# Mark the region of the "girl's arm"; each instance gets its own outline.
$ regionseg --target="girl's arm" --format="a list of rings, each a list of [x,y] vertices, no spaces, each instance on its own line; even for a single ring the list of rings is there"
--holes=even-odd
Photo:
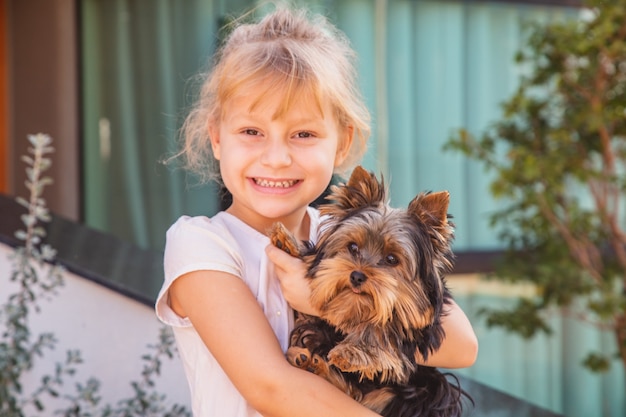
[[[453,299],[442,319],[442,325],[445,331],[445,337],[441,346],[438,350],[429,356],[427,361],[423,362],[424,365],[436,367],[451,368],[462,368],[471,366],[475,363],[478,351],[478,341],[471,324],[469,320],[463,311]]]
[[[243,281],[227,273],[212,271],[195,271],[179,277],[170,288],[170,302],[173,309],[183,317],[188,317],[206,345],[230,379],[250,405],[266,417],[281,416],[377,416],[323,379],[313,374],[291,366],[287,361],[265,316],[253,295]]]
[[[472,366],[476,360],[478,349],[478,342],[470,321],[456,302],[452,301],[442,319],[442,323],[446,336],[439,350],[433,353],[423,364],[434,367],[455,368],[460,368]],[[305,277],[306,271],[304,263],[299,259],[291,256],[270,244],[266,249],[268,257],[275,265],[277,275],[280,281],[283,294],[293,308],[308,314],[319,315],[309,303],[309,289],[308,282]]]

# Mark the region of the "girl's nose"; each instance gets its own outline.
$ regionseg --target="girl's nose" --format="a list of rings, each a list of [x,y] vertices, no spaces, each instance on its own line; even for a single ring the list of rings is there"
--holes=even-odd
[[[292,161],[289,146],[285,141],[279,138],[268,138],[264,147],[260,160],[262,164],[273,167],[281,167],[290,165]]]

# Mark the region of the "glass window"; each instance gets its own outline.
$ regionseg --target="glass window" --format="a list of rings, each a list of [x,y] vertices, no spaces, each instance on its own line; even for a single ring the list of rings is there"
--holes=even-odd
[[[304,2],[329,15],[347,33],[359,55],[361,84],[374,117],[373,137],[364,165],[390,178],[393,204],[404,205],[420,191],[446,189],[451,192],[451,210],[457,226],[456,251],[498,248],[495,233],[489,228],[487,216],[495,206],[487,191],[488,179],[479,167],[458,155],[442,152],[442,145],[456,129],[464,127],[477,134],[499,115],[499,104],[514,90],[520,69],[513,65],[513,53],[523,44],[522,23],[526,20],[558,18],[566,13],[562,8],[490,2],[428,1],[378,1]],[[217,32],[226,17],[248,8],[253,1],[223,2],[200,0],[166,2],[147,0],[85,0],[81,2],[84,165],[84,202],[86,223],[144,247],[163,248],[165,229],[181,214],[213,214],[219,207],[219,194],[214,186],[199,186],[183,172],[166,167],[158,162],[176,149],[177,130],[196,91],[190,78],[205,67],[217,43]]]
[[[347,2],[338,2],[336,11],[338,23],[354,42],[361,61],[360,70],[364,90],[369,100],[374,119],[374,127],[368,166],[384,173],[391,181],[391,195],[393,205],[405,205],[420,191],[448,190],[451,194],[451,213],[457,226],[455,245],[456,251],[495,249],[499,248],[496,234],[488,225],[488,215],[496,206],[488,191],[489,178],[484,174],[482,167],[458,154],[442,151],[443,144],[460,128],[467,128],[471,133],[479,134],[492,122],[500,117],[500,104],[514,92],[521,69],[513,62],[514,54],[522,47],[524,38],[523,26],[525,22],[564,18],[574,12],[570,9],[502,2],[432,1],[389,1],[386,8],[377,9],[367,2]]]
[[[142,0],[104,1],[98,0],[85,0],[81,2],[84,165],[84,202],[86,223],[144,247],[163,248],[165,229],[181,214],[213,213],[219,205],[213,187],[200,187],[183,172],[170,169],[159,162],[176,149],[176,138],[182,115],[193,94],[192,76],[205,65],[216,44],[216,33],[220,18],[225,12],[217,9],[217,2],[197,0],[178,2]]]

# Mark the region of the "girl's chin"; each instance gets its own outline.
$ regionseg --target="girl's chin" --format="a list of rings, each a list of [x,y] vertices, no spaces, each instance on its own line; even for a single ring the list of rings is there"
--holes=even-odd
[[[297,207],[292,206],[288,207],[281,205],[259,205],[261,206],[255,207],[255,211],[261,216],[266,219],[272,220],[272,222],[277,221],[284,221],[289,218],[293,216],[297,216],[301,210]]]

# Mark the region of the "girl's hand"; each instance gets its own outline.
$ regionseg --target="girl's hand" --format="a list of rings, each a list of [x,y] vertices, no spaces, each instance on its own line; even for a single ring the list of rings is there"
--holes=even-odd
[[[266,246],[266,253],[271,262],[275,265],[276,274],[279,280],[284,297],[292,308],[303,313],[313,315],[320,315],[310,304],[310,289],[308,280],[305,278],[306,272],[306,266],[302,260],[292,256],[272,245]]]

